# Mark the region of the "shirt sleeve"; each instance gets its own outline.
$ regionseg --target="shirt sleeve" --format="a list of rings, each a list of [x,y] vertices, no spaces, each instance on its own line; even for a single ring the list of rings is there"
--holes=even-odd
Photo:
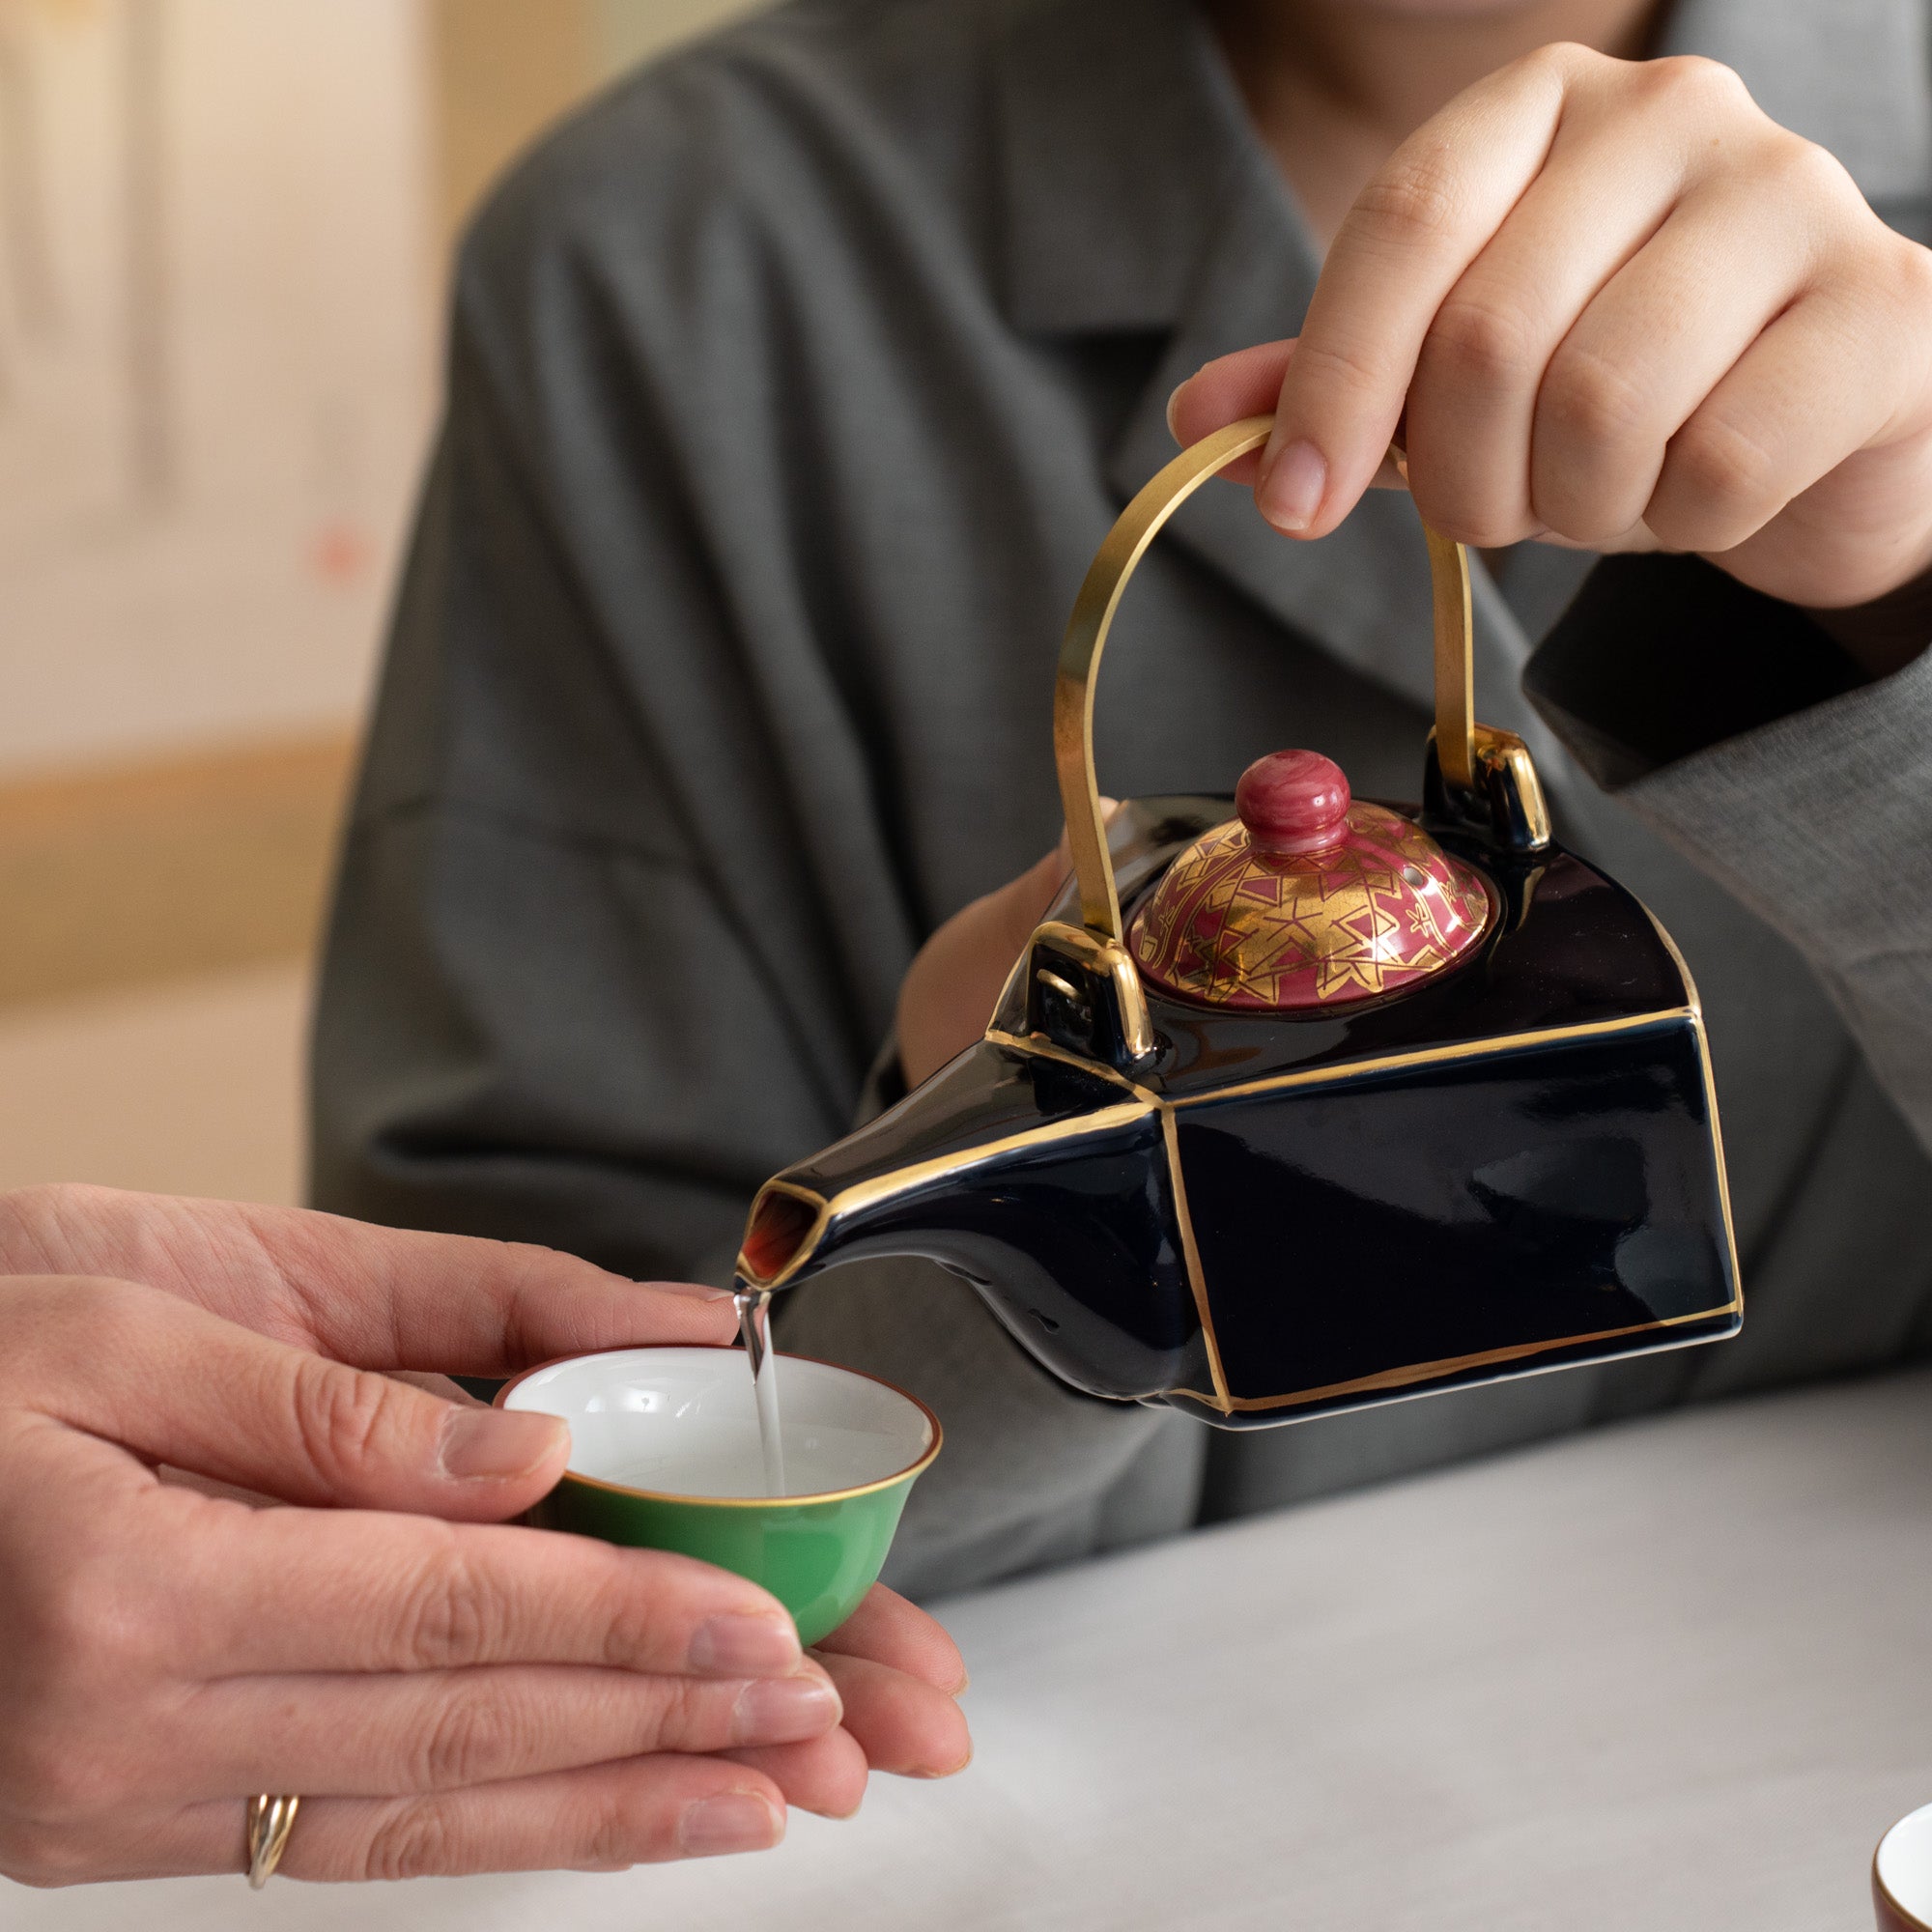
[[[1693,557],[1606,558],[1526,668],[1525,692],[1590,775],[1804,953],[1845,1015],[1876,1073],[1926,1147],[1932,1148],[1932,652],[1872,680],[1811,615],[1750,590]]]

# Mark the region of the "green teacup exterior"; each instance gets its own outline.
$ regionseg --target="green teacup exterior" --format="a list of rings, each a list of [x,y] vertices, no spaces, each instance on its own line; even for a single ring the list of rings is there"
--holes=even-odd
[[[617,1544],[677,1551],[734,1572],[771,1591],[791,1612],[803,1644],[811,1645],[842,1624],[878,1577],[898,1522],[912,1477],[838,1500],[795,1505],[666,1500],[567,1476],[532,1516],[538,1523]]]
[[[570,1471],[530,1515],[534,1523],[616,1544],[680,1552],[734,1572],[771,1592],[792,1614],[803,1644],[813,1644],[844,1622],[879,1577],[912,1485],[942,1446],[940,1425],[923,1404],[874,1378],[828,1364],[810,1364],[867,1387],[867,1400],[890,1396],[924,1420],[924,1443],[904,1467],[847,1489],[779,1497],[713,1497],[673,1495]],[[605,1360],[633,1378],[649,1374],[650,1358],[726,1357],[750,1389],[749,1372],[739,1351],[668,1348],[615,1350],[607,1356],[571,1358],[570,1367],[584,1371]],[[497,1394],[498,1406],[532,1377],[564,1365],[550,1363],[517,1378]],[[562,1412],[549,1401],[526,1401],[511,1405]],[[810,1358],[780,1356],[781,1391],[786,1367]]]

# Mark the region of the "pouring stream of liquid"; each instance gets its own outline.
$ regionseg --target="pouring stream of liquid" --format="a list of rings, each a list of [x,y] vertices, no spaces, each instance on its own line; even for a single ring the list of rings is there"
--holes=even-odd
[[[734,1291],[733,1301],[738,1314],[742,1339],[753,1379],[767,1493],[773,1497],[787,1494],[779,1407],[775,1353],[769,1349],[769,1291],[758,1291],[739,1284]]]

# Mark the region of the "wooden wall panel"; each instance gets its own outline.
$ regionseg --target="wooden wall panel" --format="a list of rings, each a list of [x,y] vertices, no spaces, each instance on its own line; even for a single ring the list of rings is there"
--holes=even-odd
[[[312,950],[318,931],[354,755],[352,737],[340,732],[0,785],[0,1007],[217,971],[244,963],[298,957]]]
[[[576,101],[598,77],[601,35],[594,0],[432,0],[433,78],[437,92],[438,169],[443,234],[452,240],[485,189],[505,165],[542,128]]]

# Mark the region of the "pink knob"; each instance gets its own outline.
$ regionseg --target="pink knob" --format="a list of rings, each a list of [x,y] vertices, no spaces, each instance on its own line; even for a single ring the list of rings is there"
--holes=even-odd
[[[1242,775],[1236,789],[1236,809],[1256,849],[1285,855],[1319,852],[1341,842],[1352,795],[1346,775],[1331,759],[1309,750],[1288,750],[1257,759]]]

